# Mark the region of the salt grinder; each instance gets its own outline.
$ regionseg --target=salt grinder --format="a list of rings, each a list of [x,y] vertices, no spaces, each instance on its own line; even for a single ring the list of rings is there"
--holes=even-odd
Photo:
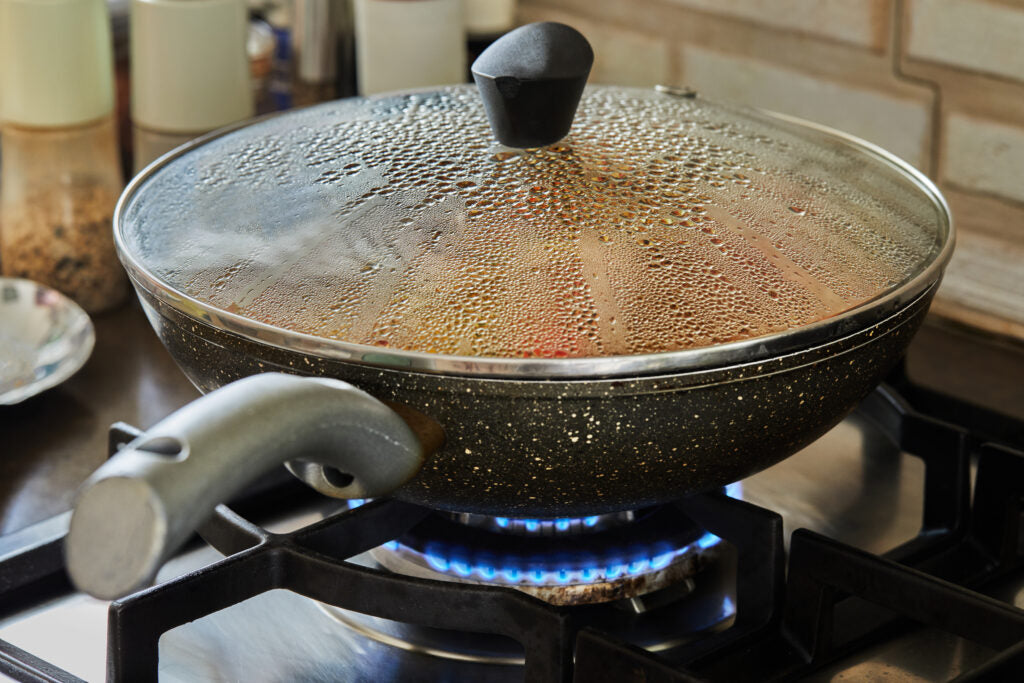
[[[113,66],[110,20],[105,0],[6,0],[0,6],[0,82],[4,83],[4,119],[0,138],[3,159],[0,198],[0,263],[5,275],[32,279],[62,291],[90,312],[104,311],[122,302],[127,294],[126,277],[114,251],[111,216],[123,185],[119,161],[114,105]]]

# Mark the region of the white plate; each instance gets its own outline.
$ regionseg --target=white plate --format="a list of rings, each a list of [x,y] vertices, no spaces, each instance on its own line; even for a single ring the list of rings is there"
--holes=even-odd
[[[75,303],[55,290],[30,280],[0,277],[0,405],[15,404],[62,382],[79,370],[91,354],[95,340],[93,325],[88,315]]]

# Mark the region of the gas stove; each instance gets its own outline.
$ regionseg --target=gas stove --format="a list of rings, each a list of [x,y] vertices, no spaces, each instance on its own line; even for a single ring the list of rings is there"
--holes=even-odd
[[[154,587],[110,604],[68,591],[60,547],[69,516],[66,512],[0,537],[0,672],[16,680],[309,681],[535,681],[952,680],[1010,680],[1024,668],[1024,535],[1020,515],[1024,481],[1024,422],[910,382],[898,371],[834,430],[786,461],[729,487],[657,508],[578,518],[524,519],[441,513],[390,500],[336,502],[312,495],[290,478],[272,477],[242,500],[221,507],[201,531],[202,539],[163,568]],[[111,450],[136,434],[125,424],[110,430]]]

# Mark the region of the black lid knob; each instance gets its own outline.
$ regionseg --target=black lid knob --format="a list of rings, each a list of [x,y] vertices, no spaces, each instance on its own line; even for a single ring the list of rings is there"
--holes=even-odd
[[[476,59],[472,66],[472,73],[482,97],[492,130],[499,141],[511,147],[535,147],[553,143],[565,136],[569,131],[593,61],[593,50],[584,36],[569,26],[553,22],[541,22],[520,27],[499,38]]]

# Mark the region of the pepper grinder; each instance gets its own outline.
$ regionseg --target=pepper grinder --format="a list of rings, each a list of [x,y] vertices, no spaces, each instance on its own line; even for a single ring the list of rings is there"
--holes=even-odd
[[[133,0],[131,19],[132,116],[134,148],[134,168],[136,172],[166,152],[204,133],[254,115],[254,103],[246,44],[249,24],[244,0]]]
[[[127,294],[127,280],[115,253],[111,226],[113,211],[124,182],[120,170],[114,105],[113,66],[110,20],[105,0],[4,0],[0,5],[0,80],[4,85],[4,119],[0,137],[3,160],[0,181],[0,261],[5,275],[32,279],[62,291],[90,312],[99,312],[120,304]]]

